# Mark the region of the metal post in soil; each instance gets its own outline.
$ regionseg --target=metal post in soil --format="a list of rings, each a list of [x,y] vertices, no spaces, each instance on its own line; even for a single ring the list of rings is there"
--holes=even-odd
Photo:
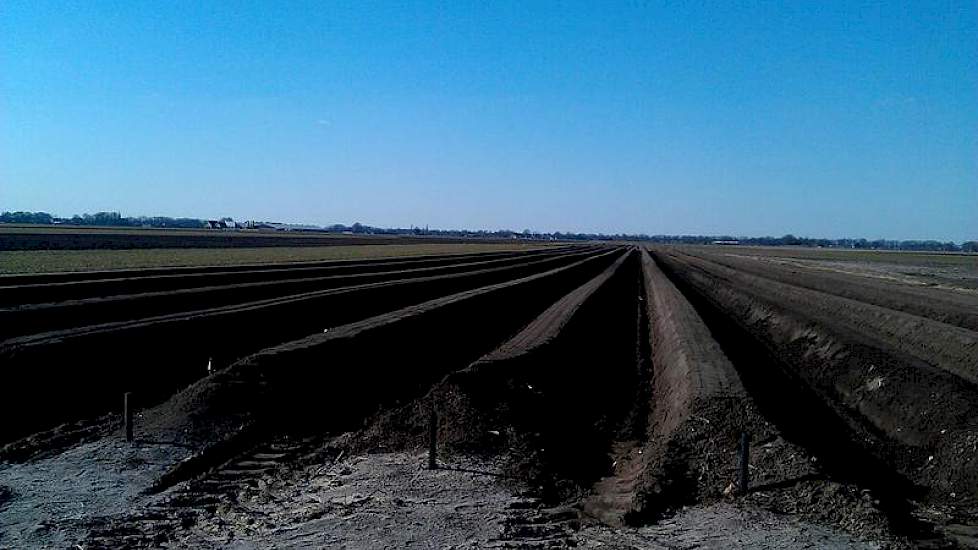
[[[740,437],[739,462],[739,484],[740,494],[745,495],[749,492],[749,487],[750,434],[743,430]]]

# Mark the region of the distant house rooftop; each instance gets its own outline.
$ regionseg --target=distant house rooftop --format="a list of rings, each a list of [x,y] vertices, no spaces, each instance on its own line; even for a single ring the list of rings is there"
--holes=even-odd
[[[227,222],[223,220],[207,220],[206,224],[208,229],[234,229],[238,226],[233,222]]]

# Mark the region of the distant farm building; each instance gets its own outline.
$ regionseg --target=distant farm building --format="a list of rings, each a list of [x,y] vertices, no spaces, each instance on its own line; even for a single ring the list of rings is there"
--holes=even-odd
[[[711,244],[718,245],[739,245],[739,241],[737,240],[714,240]]]
[[[218,229],[222,230],[235,229],[239,227],[235,222],[227,220],[207,220],[206,224],[206,228],[211,229]]]

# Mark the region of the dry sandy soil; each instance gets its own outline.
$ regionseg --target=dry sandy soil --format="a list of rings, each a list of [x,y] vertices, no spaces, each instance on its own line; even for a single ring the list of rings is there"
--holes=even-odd
[[[733,500],[683,509],[650,527],[609,527],[582,516],[574,508],[546,506],[529,488],[497,476],[501,465],[480,459],[453,456],[443,469],[427,471],[425,454],[398,452],[321,459],[314,464],[266,474],[209,511],[200,510],[188,528],[159,529],[147,546],[168,548],[260,549],[271,548],[508,548],[546,547],[671,549],[676,548],[880,548],[878,543],[861,540],[837,531],[773,513]],[[153,532],[152,520],[134,520],[181,492],[181,486],[155,496],[139,495],[151,482],[160,454],[169,460],[185,455],[179,448],[145,443],[132,448],[117,439],[117,444],[87,444],[57,457],[0,470],[7,487],[17,494],[0,512],[4,533],[0,547],[98,548],[105,540],[126,543],[125,527],[134,523],[144,531]],[[108,539],[91,538],[92,529]]]

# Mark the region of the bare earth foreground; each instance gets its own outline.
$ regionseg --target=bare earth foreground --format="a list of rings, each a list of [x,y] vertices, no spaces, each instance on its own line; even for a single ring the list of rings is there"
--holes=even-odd
[[[580,519],[572,509],[547,507],[527,489],[498,479],[498,464],[454,456],[452,467],[427,471],[424,453],[370,453],[323,462],[280,475],[268,474],[236,495],[234,504],[223,504],[185,528],[158,537],[152,546],[178,548],[274,549],[355,548],[500,548],[548,547],[673,549],[678,548],[880,548],[878,544],[862,541],[834,530],[737,503],[723,503],[685,508],[653,526],[638,528],[610,527]],[[159,472],[159,455],[187,455],[186,451],[162,444],[141,443],[132,448],[119,441],[83,445],[56,458],[0,469],[8,489],[17,495],[1,512],[5,533],[2,548],[73,548],[87,530],[124,517],[135,508],[153,508],[180,494],[180,488],[152,497],[138,496]],[[125,525],[118,525],[118,539],[125,541]],[[152,519],[132,524],[133,528],[146,528]]]
[[[978,548],[978,264],[974,256],[878,255],[763,249],[587,245],[293,263],[8,276],[0,287],[0,361],[9,385],[0,412],[8,421],[0,427],[0,548],[859,548]],[[748,434],[750,491],[737,491],[741,434]],[[126,443],[120,410],[125,392],[135,405],[134,442]],[[434,432],[440,467],[428,470],[426,450]]]

